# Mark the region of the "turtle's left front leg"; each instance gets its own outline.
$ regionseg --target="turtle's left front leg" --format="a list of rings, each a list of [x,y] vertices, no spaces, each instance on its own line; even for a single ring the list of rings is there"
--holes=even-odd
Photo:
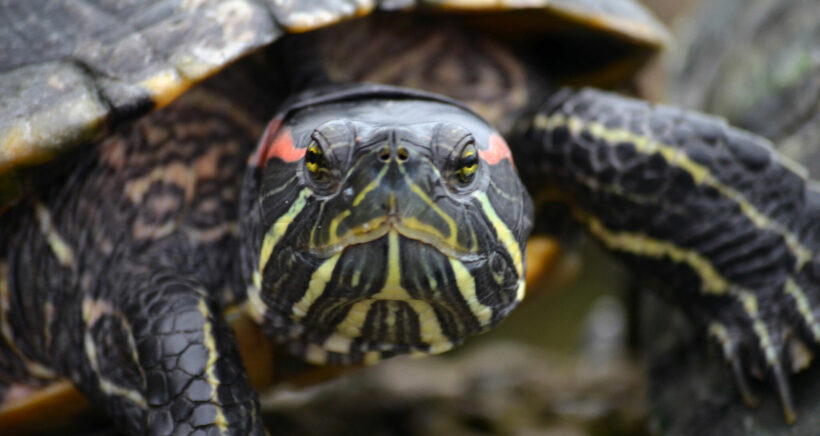
[[[685,310],[721,347],[738,380],[738,386],[747,402],[755,402],[744,377],[748,373],[767,373],[777,386],[787,421],[796,419],[786,369],[792,366],[794,344],[820,344],[820,265],[818,232],[820,193],[813,191],[800,168],[775,151],[765,139],[731,127],[720,119],[682,110],[659,106],[595,90],[562,90],[539,109],[518,141],[516,161],[526,181],[542,181],[562,194],[590,235],[624,259],[633,273],[661,291],[672,302]]]

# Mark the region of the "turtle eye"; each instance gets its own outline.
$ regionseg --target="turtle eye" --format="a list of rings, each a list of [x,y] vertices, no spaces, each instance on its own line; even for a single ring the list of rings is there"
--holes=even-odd
[[[474,144],[472,143],[465,146],[457,162],[456,169],[456,175],[459,182],[463,185],[469,184],[474,178],[478,168],[479,160],[477,150]]]
[[[329,170],[327,164],[327,160],[319,144],[315,141],[311,141],[305,154],[305,165],[308,171],[314,179],[320,182],[323,182],[327,180],[329,175]]]

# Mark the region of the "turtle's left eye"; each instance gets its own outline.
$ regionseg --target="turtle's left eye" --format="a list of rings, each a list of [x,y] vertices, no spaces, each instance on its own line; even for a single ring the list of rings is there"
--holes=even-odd
[[[474,144],[472,143],[465,146],[457,162],[456,169],[456,175],[459,182],[463,185],[469,184],[474,178],[478,168],[479,160],[477,150]]]
[[[305,165],[308,171],[316,181],[323,182],[327,180],[329,175],[329,170],[327,164],[327,160],[319,144],[315,141],[311,141],[305,153]]]

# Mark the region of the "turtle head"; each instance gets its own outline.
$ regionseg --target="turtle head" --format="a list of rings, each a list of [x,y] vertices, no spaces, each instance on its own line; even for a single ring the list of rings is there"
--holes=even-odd
[[[507,315],[524,296],[524,245],[533,221],[530,199],[518,177],[506,144],[490,125],[468,109],[442,97],[390,87],[364,86],[298,99],[270,124],[252,160],[245,188],[245,250],[252,251],[248,310],[305,359],[316,363],[373,361],[401,353],[434,353],[447,350],[470,335],[487,330]]]

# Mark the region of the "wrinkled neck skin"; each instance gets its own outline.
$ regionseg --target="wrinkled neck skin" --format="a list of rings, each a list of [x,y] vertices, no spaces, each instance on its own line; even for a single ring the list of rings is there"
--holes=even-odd
[[[310,362],[342,364],[376,361],[392,355],[438,353],[451,348],[467,337],[493,327],[523,299],[523,248],[532,223],[532,206],[520,182],[506,144],[488,123],[467,109],[445,98],[397,88],[349,85],[312,93],[294,101],[268,126],[245,176],[241,204],[243,269],[248,291],[247,313],[263,325],[267,333]]]

